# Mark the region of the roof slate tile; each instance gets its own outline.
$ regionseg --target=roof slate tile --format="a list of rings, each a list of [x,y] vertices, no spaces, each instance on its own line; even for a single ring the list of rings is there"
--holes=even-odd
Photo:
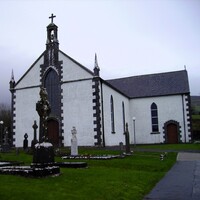
[[[162,96],[180,94],[190,93],[187,71],[186,70],[182,70],[180,71],[170,72],[154,74],[145,75],[122,78],[117,79],[107,80],[105,81],[107,82],[130,98],[150,97],[157,96]]]

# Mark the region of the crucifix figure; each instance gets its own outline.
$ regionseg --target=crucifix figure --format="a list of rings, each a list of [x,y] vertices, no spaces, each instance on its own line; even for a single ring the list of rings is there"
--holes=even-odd
[[[51,19],[51,23],[53,23],[53,18],[57,17],[56,16],[52,14],[51,15],[49,18]]]

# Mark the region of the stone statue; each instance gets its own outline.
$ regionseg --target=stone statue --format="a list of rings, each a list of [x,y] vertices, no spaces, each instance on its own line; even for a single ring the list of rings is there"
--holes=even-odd
[[[77,131],[75,127],[73,127],[71,131],[72,135],[71,144],[71,155],[76,156],[78,155],[78,150],[77,137],[76,138]]]
[[[39,139],[40,143],[42,139],[44,141],[48,140],[47,135],[47,120],[49,115],[51,111],[50,103],[49,103],[48,99],[48,95],[46,89],[47,88],[41,87],[40,94],[40,99],[36,104],[36,109],[40,117],[40,134]]]
[[[39,139],[39,143],[35,144],[33,150],[33,163],[38,166],[45,167],[45,165],[48,165],[48,163],[54,163],[54,149],[52,144],[48,142],[47,133],[47,122],[49,115],[51,111],[50,104],[48,100],[48,96],[47,92],[45,88],[41,87],[40,94],[40,99],[36,104],[36,109],[40,117],[40,122]],[[37,126],[35,121],[33,126],[34,130],[34,138],[36,141],[36,132]]]

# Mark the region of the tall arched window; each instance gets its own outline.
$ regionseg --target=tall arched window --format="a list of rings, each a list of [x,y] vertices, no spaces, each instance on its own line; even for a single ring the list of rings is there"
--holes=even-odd
[[[152,103],[151,106],[151,113],[152,127],[152,132],[159,132],[158,119],[158,112],[157,105],[154,103]]]
[[[46,88],[48,95],[48,99],[50,103],[51,109],[51,114],[59,116],[60,112],[60,90],[59,77],[55,70],[51,69],[47,72],[47,73],[45,77],[44,83],[44,87]]]
[[[111,116],[111,132],[114,133],[115,133],[115,129],[114,116],[114,104],[113,97],[111,94],[110,102]]]
[[[123,124],[123,130],[125,134],[125,109],[124,102],[122,102],[122,118],[123,122],[122,120]]]

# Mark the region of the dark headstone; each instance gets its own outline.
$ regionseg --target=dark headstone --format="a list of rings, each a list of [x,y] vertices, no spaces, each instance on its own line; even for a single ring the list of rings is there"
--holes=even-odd
[[[120,151],[123,151],[124,147],[123,146],[123,142],[121,142],[120,141],[119,146]]]
[[[16,148],[16,154],[18,157],[19,153],[19,148]]]
[[[25,132],[23,144],[23,148],[25,151],[28,147],[28,134],[26,133]]]
[[[3,143],[1,147],[1,151],[4,152],[9,152],[10,150],[9,140],[8,136],[8,132],[7,127],[5,127],[4,132]]]
[[[125,134],[126,150],[127,155],[128,154],[131,153],[130,150],[130,143],[129,134],[128,127],[128,123],[126,123]]]

